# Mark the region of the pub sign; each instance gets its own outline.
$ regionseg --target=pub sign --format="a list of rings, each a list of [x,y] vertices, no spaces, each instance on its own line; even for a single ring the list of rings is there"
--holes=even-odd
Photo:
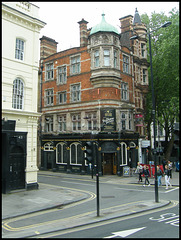
[[[115,113],[115,109],[102,109],[101,112],[101,131],[105,131],[109,132],[117,130],[116,129],[116,122]]]

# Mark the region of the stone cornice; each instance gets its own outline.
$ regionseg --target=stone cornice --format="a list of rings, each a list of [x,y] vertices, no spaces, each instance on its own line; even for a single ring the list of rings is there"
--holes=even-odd
[[[3,18],[5,19],[23,27],[30,29],[30,30],[40,32],[41,28],[42,28],[47,24],[42,21],[36,18],[34,18],[19,11],[8,6],[2,4],[2,20]]]
[[[117,100],[113,100],[107,99],[109,100],[103,100],[87,102],[80,103],[82,102],[71,104],[67,104],[60,106],[55,106],[41,109],[44,114],[52,114],[65,113],[78,111],[82,111],[82,109],[87,110],[93,109],[108,108],[117,108],[115,109],[125,108],[125,103]],[[126,107],[130,109],[134,108],[133,104],[127,103],[126,102]]]
[[[18,110],[14,109],[2,109],[2,113],[5,114],[17,115],[21,117],[21,116],[34,117],[38,118],[43,114],[36,112],[27,111],[23,111],[16,109]]]

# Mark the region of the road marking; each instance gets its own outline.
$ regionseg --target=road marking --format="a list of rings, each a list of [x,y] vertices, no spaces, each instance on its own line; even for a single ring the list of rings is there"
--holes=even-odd
[[[91,223],[88,225],[75,227],[70,229],[63,229],[56,232],[46,233],[40,235],[42,236],[36,236],[36,238],[48,238],[55,237],[59,235],[63,235],[69,233],[71,233],[84,230],[90,229],[96,227],[102,226],[108,224],[115,223],[117,222],[126,220],[142,216],[145,215],[143,216],[150,214],[150,212],[153,213],[161,211],[164,209],[168,209],[174,207],[176,207],[171,204],[170,206],[165,206],[161,208],[155,208],[157,209],[148,210],[145,214],[145,212],[134,214],[136,215],[129,215],[117,218],[111,219],[110,219],[103,221]],[[171,202],[174,204],[175,204],[175,202]]]
[[[9,222],[10,223],[24,219],[28,218],[32,215],[31,214],[25,215],[27,216],[22,216],[7,220],[7,221],[5,220],[2,227],[7,230],[10,231],[20,231],[22,230],[31,228],[43,225],[52,224],[54,223],[68,220],[69,221],[70,219],[79,218],[83,216],[89,215],[94,213],[97,211],[92,211],[69,217],[61,219],[52,220],[45,222],[29,225],[16,228],[9,226]],[[143,201],[137,201],[135,202],[127,203],[116,206],[110,207],[101,210],[103,211],[113,209],[119,207],[123,207],[123,206],[132,204],[141,202]],[[95,198],[96,195],[95,194],[87,201],[89,201]],[[77,203],[75,203],[75,205],[80,204],[79,202]],[[66,206],[65,205],[64,209],[67,207],[68,209],[68,205]],[[39,215],[38,212],[37,215]],[[44,213],[39,213],[42,214]]]
[[[10,223],[24,219],[35,216],[43,214],[47,212],[47,211],[50,212],[60,211],[60,209],[48,209],[50,210],[39,211],[41,212],[30,213],[26,215],[13,218],[6,220],[4,220],[2,227],[3,228],[9,231],[20,231],[25,229],[30,228],[37,226],[40,226],[44,224],[48,224],[48,223],[60,221],[65,220],[65,217],[64,219],[62,219],[54,220],[41,223],[34,224],[20,227],[16,228],[9,226],[9,222]],[[72,188],[65,187],[59,186],[61,187],[56,186],[57,189],[57,187],[59,188],[70,189],[74,191],[78,191],[86,193],[91,196],[89,198],[81,200],[77,202],[73,203],[70,205],[66,205],[62,208],[64,209],[72,207],[77,205],[82,204],[82,202],[86,203],[84,202],[90,201],[96,198],[96,194],[93,193],[89,191]],[[66,219],[70,219],[75,217],[77,216],[79,217],[83,215],[89,214],[89,212],[87,212],[82,214],[73,216],[67,218]],[[49,184],[40,183],[42,184],[40,185],[47,185],[53,187],[53,185]]]
[[[147,187],[143,187],[142,191],[141,189],[136,189],[122,188],[113,188],[119,190],[120,190],[120,189],[128,191],[136,191],[140,192],[138,191],[143,192],[155,192],[155,190],[150,190],[144,189]],[[175,188],[167,191],[160,191],[159,189],[159,193],[168,193],[178,189],[180,188],[178,187]]]
[[[153,217],[150,217],[149,220],[156,221],[159,223],[160,222],[165,222],[165,224],[171,224],[171,225],[179,227],[179,215],[178,215],[174,213],[165,213],[161,215],[160,214],[160,218],[157,218],[157,219]],[[170,220],[171,218],[171,222]]]
[[[164,193],[168,193],[178,189],[180,188],[178,187],[175,188],[167,191]]]
[[[141,227],[143,228],[138,228],[126,230],[121,231],[112,233],[114,235],[112,236],[113,235],[106,237],[103,238],[109,238],[120,237],[124,238],[132,234],[136,233],[136,232],[141,230],[147,227]]]

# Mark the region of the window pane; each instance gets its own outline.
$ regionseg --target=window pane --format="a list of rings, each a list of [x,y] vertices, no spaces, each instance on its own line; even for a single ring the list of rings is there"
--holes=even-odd
[[[122,147],[124,148],[122,148],[123,150],[123,164],[126,164],[127,163],[126,154],[126,148],[125,143]]]
[[[80,143],[78,146],[77,144],[77,164],[82,164],[82,151]]]
[[[67,151],[65,143],[63,146],[63,163],[67,163]]]
[[[73,129],[75,132],[76,128],[76,122],[73,122]]]
[[[110,64],[109,50],[104,50],[104,66],[109,66]]]
[[[104,50],[104,55],[107,56],[105,55],[109,56],[109,50]]]
[[[16,39],[16,43],[15,56],[16,59],[23,60],[24,56],[24,41],[19,39]]]
[[[22,83],[21,79],[18,79],[18,78],[14,80],[13,85],[13,90],[12,103],[12,107],[16,109],[22,109],[23,107],[23,102],[24,88],[23,81]]]
[[[72,146],[71,144],[71,163],[75,164],[76,162],[76,151],[74,143]]]
[[[57,163],[61,163],[62,161],[62,159],[61,154],[62,156],[61,144],[58,144],[57,151]]]

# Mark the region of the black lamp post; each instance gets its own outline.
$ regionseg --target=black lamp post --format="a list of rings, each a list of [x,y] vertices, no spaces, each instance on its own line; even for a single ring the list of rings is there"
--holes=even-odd
[[[167,27],[172,24],[170,23],[172,22],[166,22],[166,23],[162,25],[156,29],[155,29],[150,32],[140,35],[140,36],[147,35],[148,35],[149,39],[149,43],[150,61],[151,76],[151,80],[152,98],[152,109],[153,125],[153,129],[154,143],[154,147],[153,152],[154,156],[155,174],[155,202],[159,202],[158,197],[158,186],[157,173],[157,169],[156,152],[156,128],[155,111],[155,99],[154,92],[153,77],[152,60],[151,40],[151,33],[158,30],[158,29]],[[138,39],[139,35],[138,37],[137,35],[130,37],[130,40]]]

